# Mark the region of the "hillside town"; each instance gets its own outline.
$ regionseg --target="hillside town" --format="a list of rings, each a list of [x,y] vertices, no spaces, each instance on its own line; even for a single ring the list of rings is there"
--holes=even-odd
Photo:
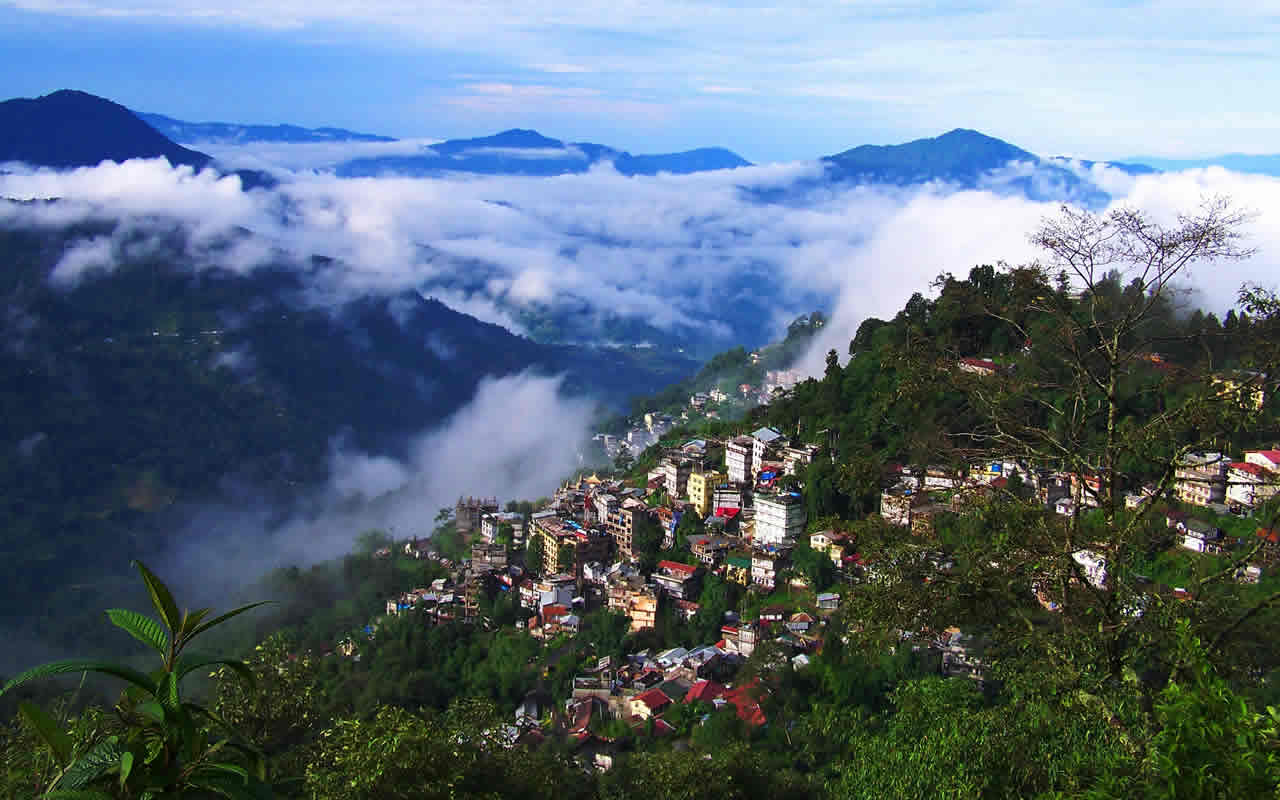
[[[663,737],[677,730],[665,717],[693,705],[701,713],[732,712],[746,727],[766,726],[769,685],[749,663],[803,670],[813,654],[821,651],[843,600],[867,583],[901,580],[901,564],[875,564],[862,556],[854,532],[824,527],[808,517],[802,476],[822,446],[795,441],[769,426],[719,440],[700,438],[669,445],[670,416],[646,414],[642,428],[658,461],[641,479],[578,474],[528,514],[502,509],[494,497],[461,497],[453,507],[450,525],[466,541],[468,558],[449,559],[431,538],[399,543],[404,555],[436,562],[449,575],[386,600],[385,616],[415,613],[427,624],[494,625],[483,613],[487,597],[508,594],[520,609],[514,626],[553,649],[584,633],[589,616],[602,610],[625,618],[629,634],[655,631],[667,619],[707,622],[701,598],[709,581],[733,586],[742,599],[734,608],[718,609],[707,639],[627,652],[621,662],[605,654],[586,667],[560,697],[537,689],[518,707],[511,736],[533,742],[560,735],[598,769],[609,769],[614,739],[601,733],[601,720],[625,723],[634,733]],[[1280,448],[1239,453],[1191,452],[1182,457],[1168,486],[1144,485],[1122,497],[1126,511],[1164,500],[1169,549],[1197,556],[1249,551],[1253,557],[1232,576],[1241,583],[1256,583],[1280,554],[1280,532],[1262,527],[1242,537],[1251,512],[1280,492]],[[1102,476],[1051,470],[1013,458],[984,460],[961,469],[932,465],[888,465],[881,476],[878,521],[907,535],[925,575],[945,575],[953,566],[937,543],[936,523],[946,515],[959,515],[995,493],[1013,491],[1066,518],[1099,508]],[[902,644],[941,675],[985,682],[984,652],[990,644],[983,633],[952,627],[900,631]],[[1084,545],[1072,554],[1080,579],[1105,592],[1109,581],[1107,557]],[[1051,580],[1033,582],[1036,599],[1049,612],[1060,606]],[[997,371],[994,362],[966,358],[957,368],[981,376]],[[1178,599],[1186,589],[1151,581],[1151,592]],[[343,655],[359,658],[359,641],[348,637],[337,648]],[[801,567],[800,558],[830,563],[819,572]],[[709,398],[693,396],[689,406],[704,412]],[[377,636],[376,620],[364,633]],[[645,534],[660,540],[642,544]]]

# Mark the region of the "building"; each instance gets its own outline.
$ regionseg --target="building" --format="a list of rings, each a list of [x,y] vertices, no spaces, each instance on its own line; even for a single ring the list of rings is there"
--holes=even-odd
[[[486,541],[491,543],[497,541],[500,528],[504,525],[511,525],[513,542],[522,542],[524,537],[524,518],[522,514],[511,512],[494,512],[485,514],[481,517],[480,528],[481,535]]]
[[[1227,478],[1230,461],[1222,454],[1217,452],[1187,453],[1176,466],[1174,490],[1179,500],[1186,503],[1199,506],[1207,506],[1212,503],[1220,503],[1225,499]]]
[[[689,542],[691,552],[698,560],[709,568],[713,567],[723,559],[730,549],[739,544],[741,540],[736,537],[715,535],[702,535],[696,537]]]
[[[712,496],[713,509],[729,508],[740,509],[744,507],[747,489],[740,485],[726,483],[715,487]]]
[[[632,547],[634,530],[638,516],[646,514],[647,510],[643,503],[630,498],[613,511],[605,521],[606,528],[612,537],[619,553],[626,558],[632,558]]]
[[[794,541],[803,534],[806,522],[806,513],[801,497],[797,492],[767,496],[756,496],[755,501],[755,525],[754,542],[758,545],[780,545]]]
[[[729,482],[741,484],[751,482],[754,478],[754,461],[753,450],[754,442],[750,437],[738,436],[726,442],[725,449],[726,468]]]
[[[781,433],[774,429],[765,426],[751,433],[753,462],[758,468],[770,454],[783,445],[784,441]]]
[[[696,470],[690,473],[687,479],[687,490],[688,496],[700,516],[705,517],[715,508],[714,497],[716,488],[727,481],[727,475],[721,472]]]
[[[1108,562],[1105,556],[1090,550],[1081,550],[1072,554],[1072,558],[1082,569],[1088,582],[1096,588],[1105,588],[1108,577]]]
[[[1228,468],[1225,498],[1228,504],[1251,509],[1270,499],[1280,490],[1280,475],[1257,463],[1245,461],[1231,463]]]
[[[751,583],[771,591],[777,586],[777,575],[790,564],[790,549],[758,549],[753,551],[751,561],[752,565],[751,576]]]
[[[608,607],[610,611],[622,614],[630,618],[630,632],[635,632],[656,628],[657,606],[658,602],[656,590],[638,577],[634,577],[619,580],[609,586],[608,593]]]
[[[677,600],[692,600],[697,598],[701,587],[701,568],[676,562],[664,560],[659,561],[654,572],[651,577],[655,585],[660,591]]]
[[[810,444],[799,446],[790,446],[782,448],[780,454],[783,462],[785,475],[798,475],[804,467],[811,463],[819,448],[817,445]]]
[[[740,553],[731,553],[724,558],[724,576],[726,581],[745,586],[749,585],[751,581],[752,565],[752,560],[749,555]]]
[[[497,512],[499,507],[496,498],[459,497],[455,507],[455,527],[461,533],[469,533],[480,529],[482,517],[486,514]]]
[[[665,487],[669,497],[673,500],[684,497],[687,489],[687,483],[692,470],[692,463],[677,455],[672,455],[665,458],[660,466]]]
[[[557,517],[544,517],[536,521],[534,535],[542,537],[543,551],[542,570],[544,574],[553,574],[561,572],[571,572],[576,577],[581,578],[583,564],[595,561],[608,561],[613,538],[604,529],[588,529],[573,521]]]
[[[989,359],[977,358],[961,358],[957,364],[957,368],[961,371],[985,377],[995,375],[999,368],[995,362]]]
[[[489,544],[481,539],[473,544],[471,554],[471,568],[474,573],[505,572],[508,567],[508,557],[506,545],[497,543]]]
[[[1180,543],[1183,548],[1200,553],[1217,553],[1220,549],[1221,530],[1212,524],[1196,519],[1188,519],[1179,523],[1177,528],[1181,535]]]

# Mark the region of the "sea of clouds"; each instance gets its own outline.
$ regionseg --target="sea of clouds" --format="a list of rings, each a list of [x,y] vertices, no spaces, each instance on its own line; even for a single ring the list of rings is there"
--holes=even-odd
[[[87,242],[61,259],[52,280],[71,285],[111,268],[126,240],[136,246],[138,233],[184,225],[194,250],[216,250],[219,265],[246,272],[286,254],[321,254],[340,259],[316,289],[317,302],[338,302],[364,294],[420,289],[469,270],[466,290],[430,292],[463,311],[521,332],[508,310],[530,304],[607,309],[644,320],[657,327],[687,326],[722,332],[727,286],[745,283],[771,309],[757,322],[764,337],[777,336],[796,315],[824,306],[832,317],[804,365],[816,371],[829,347],[842,354],[863,318],[892,315],[942,271],[963,275],[976,263],[1025,263],[1038,257],[1027,236],[1056,207],[1007,191],[1007,181],[1028,169],[1014,164],[981,189],[961,191],[939,184],[902,188],[825,185],[771,204],[758,197],[820,174],[821,165],[809,161],[680,176],[625,177],[603,164],[585,174],[552,177],[339,178],[318,166],[345,156],[327,144],[323,160],[316,155],[280,156],[281,145],[247,146],[240,153],[218,153],[225,162],[269,167],[282,180],[276,188],[243,192],[238,178],[145,160],[61,172],[6,164],[0,172],[0,196],[22,199],[59,198],[61,202],[0,205],[0,225],[52,225],[97,218],[126,220],[112,236]],[[586,432],[588,414],[552,380],[526,375],[486,383],[470,406],[443,424],[425,426],[408,460],[355,452],[335,443],[330,491],[314,507],[338,511],[293,519],[265,558],[270,564],[313,560],[339,554],[366,523],[395,527],[403,535],[421,533],[437,509],[463,493],[525,498],[546,494],[577,464],[573,446]],[[1114,197],[1168,224],[1214,195],[1228,195],[1238,207],[1256,212],[1245,233],[1258,255],[1243,263],[1198,266],[1188,275],[1205,308],[1224,314],[1244,282],[1275,287],[1280,263],[1280,179],[1209,169],[1136,177],[1103,166],[1073,168]],[[219,509],[218,516],[236,529],[265,524]],[[227,233],[241,228],[254,232],[226,250]],[[352,510],[351,495],[366,499]]]

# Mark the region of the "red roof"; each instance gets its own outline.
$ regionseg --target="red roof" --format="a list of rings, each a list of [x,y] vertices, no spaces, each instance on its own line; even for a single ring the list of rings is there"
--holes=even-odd
[[[726,690],[724,686],[713,681],[705,680],[699,680],[693,684],[687,693],[684,699],[684,703],[691,703],[695,701],[711,702],[715,699],[723,696]]]
[[[766,718],[754,694],[759,684],[757,679],[743,686],[726,691],[722,699],[735,706],[738,717],[752,727],[757,727],[765,723]]]
[[[961,363],[972,366],[994,370],[998,368],[996,363],[993,360],[968,357],[970,358],[962,358]]]
[[[739,632],[739,628],[734,626],[722,626],[721,630],[722,634],[728,634],[737,635]]]
[[[1256,537],[1262,539],[1271,544],[1280,544],[1280,533],[1273,529],[1267,529],[1259,528],[1256,532]]]
[[[658,562],[657,567],[662,570],[670,572],[679,572],[689,576],[693,575],[697,571],[697,567],[684,564],[677,562],[663,560]]]
[[[1269,470],[1260,465],[1248,462],[1234,462],[1230,464],[1230,468],[1236,470],[1248,473],[1258,478],[1269,478],[1274,474]]]
[[[562,604],[549,604],[542,607],[541,611],[544,618],[549,618],[563,616],[569,613],[569,608]]]
[[[715,508],[715,517],[722,517],[726,519],[732,519],[738,515],[741,511],[741,508],[719,507]]]
[[[1268,450],[1246,451],[1246,455],[1253,454],[1260,455],[1273,463],[1280,463],[1280,450]]]
[[[642,703],[652,712],[664,707],[672,702],[670,698],[659,689],[654,688],[634,697],[633,699]]]

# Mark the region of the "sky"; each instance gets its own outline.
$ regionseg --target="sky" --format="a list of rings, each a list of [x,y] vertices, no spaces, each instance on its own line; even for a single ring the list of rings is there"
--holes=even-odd
[[[641,153],[723,145],[758,163],[815,158],[864,143],[891,144],[967,126],[1041,154],[1109,160],[1140,155],[1189,158],[1230,152],[1275,153],[1280,114],[1272,100],[1280,94],[1280,2],[1231,0],[1200,7],[1176,0],[1120,3],[887,0],[782,4],[632,0],[467,0],[364,0],[359,3],[305,0],[0,0],[0,97],[35,96],[61,88],[79,88],[139,109],[190,120],[337,126],[400,137],[457,138],[523,126],[560,139],[599,142]]]

